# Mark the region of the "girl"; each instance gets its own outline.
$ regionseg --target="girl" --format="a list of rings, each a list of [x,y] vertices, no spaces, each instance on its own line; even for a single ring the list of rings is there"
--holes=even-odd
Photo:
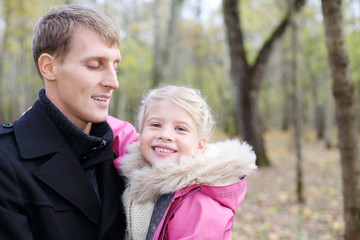
[[[167,86],[150,91],[148,95],[144,97],[138,113],[138,125],[140,137],[138,142],[133,143],[127,148],[128,154],[114,163],[127,179],[127,187],[123,195],[123,199],[127,216],[127,229],[128,239],[142,240],[147,239],[231,239],[235,212],[245,197],[246,189],[246,175],[256,168],[255,161],[256,157],[250,146],[237,140],[229,140],[212,144],[207,143],[213,129],[214,123],[209,107],[199,91],[185,87]]]

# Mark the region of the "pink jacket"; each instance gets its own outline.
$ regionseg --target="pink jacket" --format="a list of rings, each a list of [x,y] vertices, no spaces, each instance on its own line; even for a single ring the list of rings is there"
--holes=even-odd
[[[232,239],[232,229],[234,221],[234,216],[237,209],[240,205],[244,198],[246,193],[246,177],[239,182],[225,186],[215,186],[201,185],[186,187],[176,192],[169,207],[168,208],[152,239]]]
[[[256,157],[250,146],[237,140],[228,140],[212,144],[208,144],[203,154],[193,157],[182,157],[178,163],[166,162],[159,163],[152,167],[148,163],[141,155],[138,142],[132,144],[127,147],[128,152],[121,161],[121,171],[127,177],[131,190],[130,194],[131,200],[141,203],[152,201],[156,202],[150,222],[146,239],[169,239],[173,240],[186,239],[231,239],[231,234],[235,213],[246,195],[246,176],[256,168],[255,161]]]
[[[109,124],[113,131],[113,150],[116,155],[118,158],[114,160],[114,165],[119,172],[120,170],[120,160],[126,152],[126,147],[133,142],[138,141],[139,137],[139,136],[134,126],[128,122],[120,120],[116,118],[109,115],[107,121]]]

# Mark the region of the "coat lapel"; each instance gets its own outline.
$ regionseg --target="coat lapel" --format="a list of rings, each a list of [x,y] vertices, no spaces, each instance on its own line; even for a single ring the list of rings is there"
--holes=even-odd
[[[66,143],[61,149],[60,148],[54,157],[53,157],[39,168],[34,170],[33,174],[39,179],[72,204],[77,208],[94,223],[98,224],[100,213],[100,207],[95,193],[82,167],[74,156],[69,146]]]
[[[72,204],[81,211],[93,222],[98,224],[100,211],[99,204],[95,193],[87,178],[86,174],[75,155],[61,134],[41,108],[37,100],[32,108],[25,113],[18,121],[14,122],[14,131],[16,140],[18,143],[20,153],[24,161],[32,161],[49,154],[53,155],[46,162],[33,170],[33,174],[40,180]]]
[[[101,239],[113,223],[119,211],[120,203],[120,193],[122,189],[119,188],[125,184],[120,184],[121,178],[117,174],[115,169],[111,161],[107,161],[97,168],[97,177],[101,195],[102,201],[107,204],[103,204],[101,218],[101,223],[99,233],[100,239]],[[121,227],[120,225],[116,227]]]

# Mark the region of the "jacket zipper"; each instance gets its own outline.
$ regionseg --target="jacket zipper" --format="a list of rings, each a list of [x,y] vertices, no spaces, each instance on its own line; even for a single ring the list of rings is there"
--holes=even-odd
[[[167,219],[166,218],[166,223],[164,225],[164,231],[162,233],[161,240],[164,240],[165,238],[165,234],[167,227],[168,224],[172,216],[177,210],[180,206],[186,199],[194,194],[199,191],[203,189],[201,188],[203,187],[199,186],[190,193],[187,195],[185,197],[175,208],[171,213]]]

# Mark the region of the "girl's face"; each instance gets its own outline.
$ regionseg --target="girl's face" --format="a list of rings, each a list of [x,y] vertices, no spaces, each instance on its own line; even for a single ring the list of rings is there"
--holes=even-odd
[[[200,138],[198,128],[194,120],[189,113],[179,107],[173,103],[167,100],[160,100],[155,106],[145,117],[144,122],[143,129],[140,135],[140,149],[143,157],[152,165],[165,160],[168,161],[178,162],[181,155],[189,156],[193,156],[194,154],[202,152],[205,146],[205,138]]]

